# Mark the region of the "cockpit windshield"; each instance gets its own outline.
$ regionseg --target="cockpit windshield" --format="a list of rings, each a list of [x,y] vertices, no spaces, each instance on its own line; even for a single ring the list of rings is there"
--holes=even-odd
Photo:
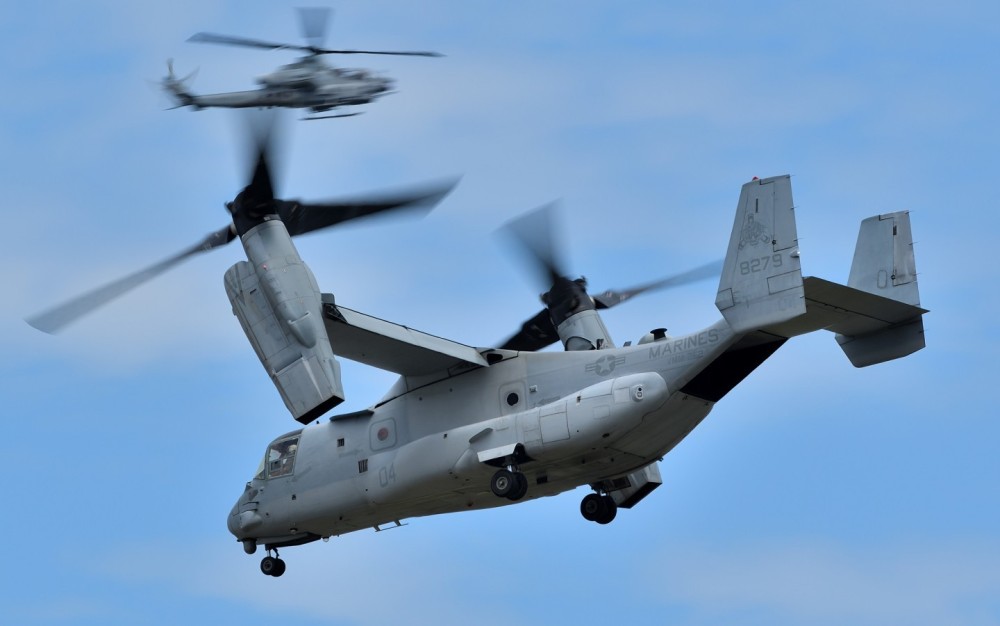
[[[292,474],[294,470],[294,463],[299,441],[299,432],[291,436],[287,436],[276,440],[269,445],[255,478],[260,479],[268,479]]]

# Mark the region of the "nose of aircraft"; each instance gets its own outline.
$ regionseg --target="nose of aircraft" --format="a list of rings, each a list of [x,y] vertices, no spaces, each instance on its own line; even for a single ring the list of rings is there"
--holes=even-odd
[[[236,538],[242,541],[252,534],[249,532],[264,522],[257,510],[257,503],[254,498],[258,493],[256,489],[252,489],[248,487],[231,509],[227,522],[228,529]]]
[[[239,522],[238,518],[239,510],[239,502],[237,502],[232,508],[227,520],[227,526],[230,533],[239,538]]]

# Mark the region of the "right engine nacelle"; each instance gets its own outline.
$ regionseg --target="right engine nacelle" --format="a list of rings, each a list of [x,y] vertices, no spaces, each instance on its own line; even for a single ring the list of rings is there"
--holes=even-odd
[[[225,273],[225,286],[235,314],[261,362],[281,395],[286,406],[296,420],[302,423],[309,423],[344,400],[339,364],[334,357],[322,317],[321,295],[312,273],[299,257],[283,224],[279,220],[261,223],[242,237],[250,262],[238,262]]]

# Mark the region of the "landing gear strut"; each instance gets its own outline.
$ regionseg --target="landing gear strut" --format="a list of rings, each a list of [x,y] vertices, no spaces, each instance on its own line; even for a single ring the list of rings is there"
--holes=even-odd
[[[264,557],[260,564],[261,571],[266,575],[275,577],[279,577],[285,572],[286,568],[285,562],[279,558],[277,550],[275,548],[273,558],[270,554],[272,550],[268,549],[268,556]]]
[[[493,476],[490,484],[491,490],[497,497],[504,497],[510,500],[515,501],[519,500],[526,495],[528,488],[528,481],[524,474],[516,470],[504,469],[500,469]]]
[[[586,520],[595,522],[602,525],[610,523],[616,517],[617,511],[617,505],[611,496],[597,493],[591,493],[584,497],[580,506],[581,514]]]

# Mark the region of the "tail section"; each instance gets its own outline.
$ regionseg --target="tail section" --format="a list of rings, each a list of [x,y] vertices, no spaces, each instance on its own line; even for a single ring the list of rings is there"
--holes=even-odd
[[[897,212],[872,217],[862,221],[848,283],[848,287],[911,306],[905,309],[907,318],[890,326],[866,332],[861,329],[837,329],[836,339],[853,364],[860,367],[906,356],[925,347],[922,315],[925,311],[920,306],[909,212]]]
[[[756,180],[743,185],[716,301],[716,305],[734,331],[742,333],[785,322],[806,313],[790,179],[789,175]]]
[[[925,344],[922,316],[927,311],[920,306],[909,213],[899,212],[875,216],[862,222],[847,286],[814,277],[802,278],[790,182],[788,175],[749,182],[743,186],[716,302],[725,319],[735,332],[745,334],[760,330],[770,338],[787,338],[821,329],[830,330],[854,366],[862,367],[906,356],[923,348]]]
[[[196,96],[190,93],[187,88],[187,83],[197,74],[197,70],[182,78],[177,78],[174,73],[172,60],[167,60],[168,71],[168,75],[162,79],[161,86],[176,103],[178,107],[185,106],[199,106]]]

